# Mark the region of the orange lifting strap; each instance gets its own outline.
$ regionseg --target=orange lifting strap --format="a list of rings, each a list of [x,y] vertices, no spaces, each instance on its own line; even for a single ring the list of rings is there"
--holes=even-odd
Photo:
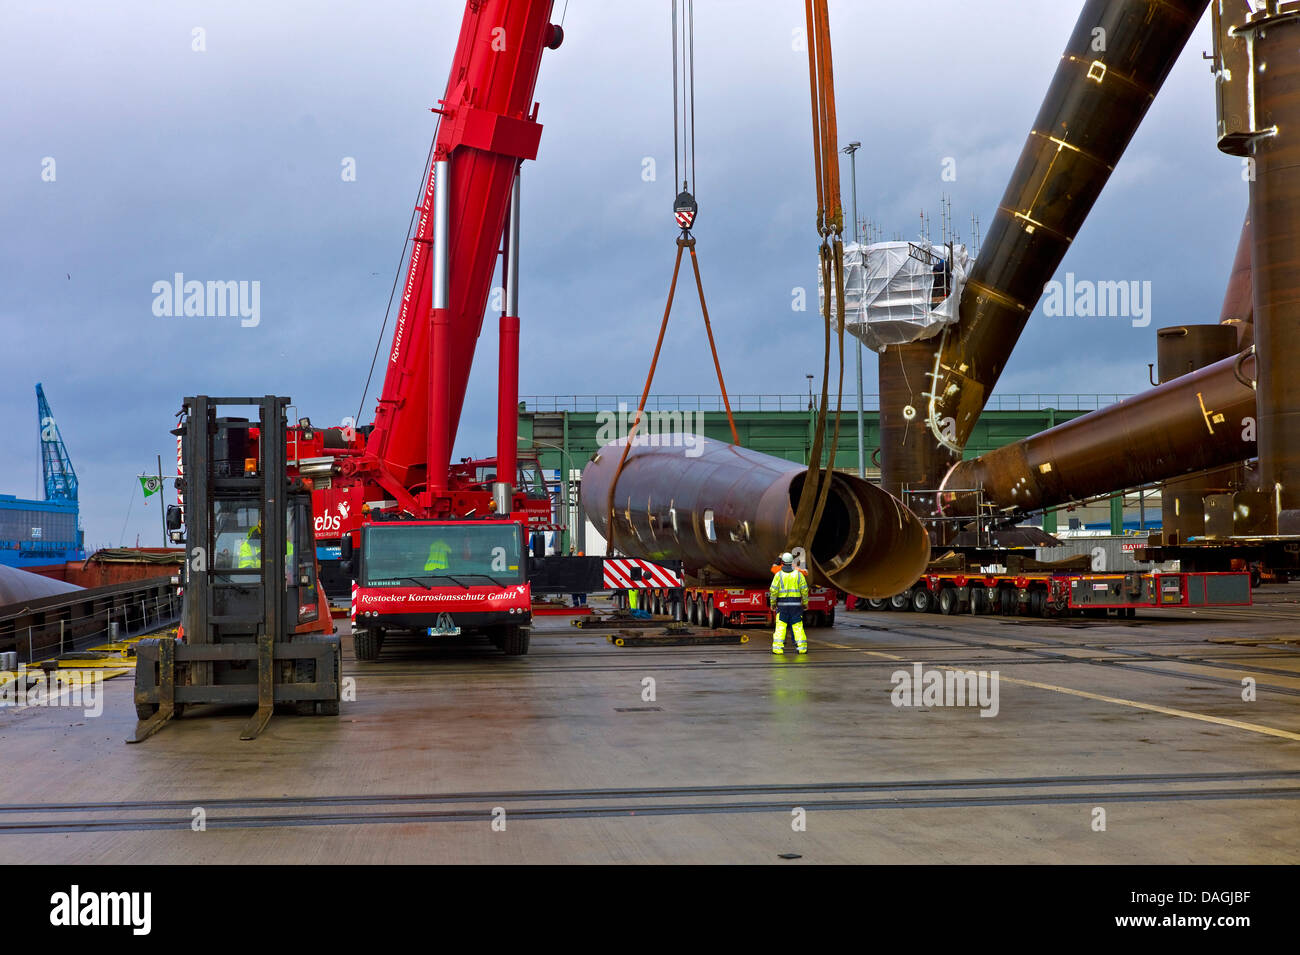
[[[819,257],[824,298],[823,313],[825,338],[821,401],[809,462],[809,479],[804,481],[789,537],[790,548],[801,547],[810,553],[813,530],[820,521],[829,492],[839,436],[843,378],[843,321],[845,310],[843,279],[843,213],[840,198],[837,139],[829,19],[826,0],[805,0],[814,156],[817,197],[817,227],[820,238]],[[826,470],[821,465],[828,407],[828,384],[830,361],[831,307],[830,290],[833,281],[839,318],[837,325],[839,372],[836,411]]]
[[[704,323],[731,433],[733,444],[739,445],[739,439],[712,331],[695,248],[695,238],[684,229],[676,241],[677,249],[668,296],[655,347],[636,413],[631,426],[610,486],[608,506],[609,517],[607,526],[610,546],[614,546],[615,512],[615,492],[618,479],[625,465],[633,439],[641,422],[659,358],[674,300],[682,259],[683,250],[689,250]]]

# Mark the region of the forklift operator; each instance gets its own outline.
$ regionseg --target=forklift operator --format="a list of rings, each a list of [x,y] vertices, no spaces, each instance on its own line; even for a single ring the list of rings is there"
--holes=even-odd
[[[242,569],[255,569],[260,568],[261,538],[261,521],[249,530],[246,537],[239,542],[237,556],[237,568]]]

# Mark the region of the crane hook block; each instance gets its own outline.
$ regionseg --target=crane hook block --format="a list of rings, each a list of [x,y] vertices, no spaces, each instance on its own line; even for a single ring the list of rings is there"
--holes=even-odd
[[[678,194],[674,203],[674,212],[676,221],[679,227],[685,232],[691,229],[698,210],[698,206],[692,194],[684,190]]]

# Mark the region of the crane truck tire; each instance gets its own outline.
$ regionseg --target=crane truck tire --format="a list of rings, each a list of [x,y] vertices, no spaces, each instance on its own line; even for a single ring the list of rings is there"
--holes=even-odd
[[[378,658],[382,643],[378,635],[372,630],[359,629],[354,631],[354,657],[359,662],[369,662]]]
[[[529,649],[530,637],[530,632],[528,628],[516,625],[512,625],[505,628],[501,648],[507,656],[527,655]]]

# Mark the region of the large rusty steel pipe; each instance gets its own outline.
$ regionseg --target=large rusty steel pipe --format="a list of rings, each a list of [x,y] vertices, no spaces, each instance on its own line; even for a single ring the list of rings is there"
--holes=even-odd
[[[1249,39],[1253,64],[1251,74],[1254,135],[1249,146],[1255,169],[1250,191],[1252,238],[1254,333],[1258,356],[1258,440],[1260,489],[1271,497],[1278,535],[1300,535],[1300,336],[1300,55],[1300,5],[1291,0],[1280,4],[1271,2],[1235,32]]]
[[[1220,323],[1234,328],[1237,334],[1237,349],[1241,350],[1249,347],[1254,342],[1252,256],[1253,232],[1249,209],[1242,227],[1221,310]]]
[[[1131,398],[952,467],[941,486],[952,490],[940,495],[943,511],[950,515],[975,514],[977,499],[970,489],[982,489],[984,503],[1006,512],[1029,512],[1246,460],[1256,454],[1251,420],[1255,415],[1255,392],[1249,385],[1251,355],[1242,353],[1214,363]]]
[[[1206,535],[1206,495],[1227,493],[1242,483],[1242,469],[1236,464],[1167,481],[1161,487],[1161,532],[1165,543],[1171,544]],[[1242,326],[1227,322],[1216,324],[1201,324],[1166,327],[1157,332],[1157,365],[1161,384],[1234,355],[1237,351]],[[1242,286],[1239,276],[1241,242],[1225,294],[1224,312],[1235,311],[1240,307]],[[1248,263],[1244,290],[1248,313],[1250,289]]]
[[[926,422],[930,377],[937,346],[937,341],[929,340],[889,346],[879,357],[881,485],[887,492],[901,499],[906,489],[919,490],[936,488],[939,479],[960,457],[933,439]]]
[[[1207,6],[1208,0],[1088,0],[1080,15],[986,237],[960,301],[958,323],[927,343],[929,355],[909,355],[903,375],[928,396],[917,422],[928,432],[928,440],[952,454],[964,447],[1030,315],[1119,160]],[[882,485],[895,492],[901,483],[934,487],[941,474],[904,474],[899,472],[943,466],[945,454],[912,450],[899,457],[887,443],[882,445]],[[891,364],[888,352],[881,358],[882,375]],[[899,410],[882,408],[882,421]]]
[[[1157,332],[1157,359],[1158,381],[1162,384],[1216,362],[1236,355],[1239,350],[1236,345],[1238,333],[1235,327],[1225,324],[1194,324],[1160,328]]]
[[[644,559],[681,559],[688,572],[741,581],[770,581],[772,564],[788,546],[788,536],[807,468],[797,463],[693,435],[659,435],[646,444],[633,443],[614,492],[614,528],[608,528],[610,491],[623,447],[621,440],[604,446],[584,470],[581,487],[582,506],[602,535],[623,554]],[[886,597],[906,589],[922,574],[930,555],[930,543],[921,522],[892,496],[856,476],[834,471],[830,493],[821,521],[814,531],[808,566],[812,580],[861,597]]]

